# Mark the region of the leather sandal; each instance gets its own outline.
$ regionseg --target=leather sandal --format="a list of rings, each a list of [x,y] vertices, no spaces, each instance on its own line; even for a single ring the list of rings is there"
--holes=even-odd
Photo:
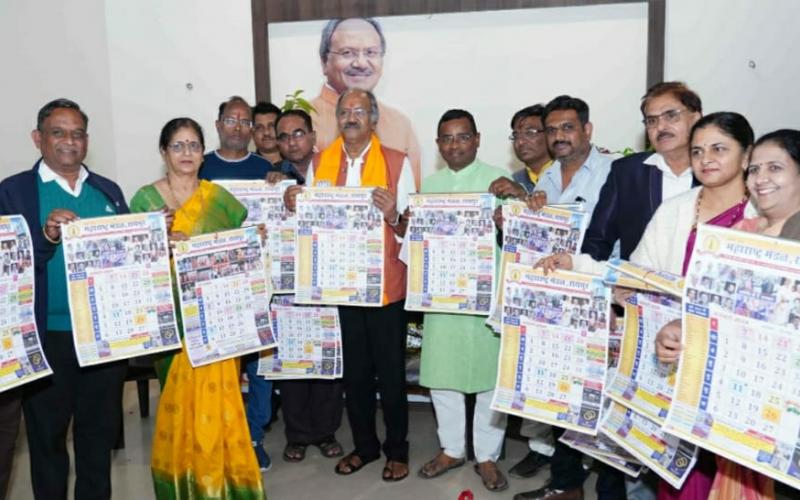
[[[288,443],[287,444],[284,449],[282,457],[285,461],[294,463],[302,461],[305,458],[307,445]]]
[[[445,456],[443,457],[451,458],[443,452],[440,452],[435,458],[429,461],[420,468],[417,474],[419,478],[428,479],[438,477],[451,470],[462,466],[466,463],[465,459],[454,459],[455,461],[448,464],[444,464],[440,457]]]
[[[387,460],[386,464],[382,472],[382,480],[388,482],[396,482],[404,479],[408,476],[409,472],[408,463],[395,460]],[[398,476],[395,475],[394,465],[401,465],[404,467],[404,471]]]

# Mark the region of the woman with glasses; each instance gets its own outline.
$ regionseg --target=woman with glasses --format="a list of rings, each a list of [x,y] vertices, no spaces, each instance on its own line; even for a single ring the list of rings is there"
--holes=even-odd
[[[185,350],[157,359],[156,368],[162,390],[154,434],[151,464],[156,496],[160,499],[198,498],[260,499],[264,497],[260,470],[252,447],[240,389],[238,359],[231,359],[192,369]],[[189,118],[174,118],[163,127],[159,141],[160,152],[167,168],[166,176],[139,189],[131,201],[131,212],[166,211],[171,240],[185,239],[191,236],[240,227],[247,214],[246,208],[224,189],[215,184],[198,178],[198,172],[203,161],[204,141],[201,125]]]

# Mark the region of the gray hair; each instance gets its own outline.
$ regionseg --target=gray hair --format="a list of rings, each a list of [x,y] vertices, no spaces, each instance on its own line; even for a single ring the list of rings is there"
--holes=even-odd
[[[76,102],[65,98],[59,98],[45,104],[39,111],[37,117],[37,130],[42,131],[44,123],[49,116],[57,109],[71,109],[77,111],[82,117],[84,124],[84,128],[88,129],[88,116],[84,113]]]
[[[379,112],[377,100],[375,96],[371,91],[356,88],[352,88],[344,91],[338,98],[336,108],[336,114],[338,117],[341,107],[342,100],[347,96],[352,94],[359,93],[366,95],[368,97],[370,104],[370,121],[373,125],[377,125],[379,118]]]
[[[385,56],[386,48],[386,41],[380,25],[374,18],[359,18],[341,18],[329,20],[322,32],[319,51],[320,57],[323,63],[327,63],[328,57],[331,47],[331,39],[333,34],[339,25],[344,21],[350,19],[360,19],[370,24],[376,31],[379,36],[381,45],[381,54]]]

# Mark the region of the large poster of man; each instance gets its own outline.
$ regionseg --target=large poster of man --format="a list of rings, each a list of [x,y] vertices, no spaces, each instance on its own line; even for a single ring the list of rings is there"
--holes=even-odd
[[[270,99],[279,105],[298,89],[316,108],[312,115],[320,149],[336,138],[335,103],[341,90],[354,87],[371,90],[377,96],[380,115],[376,133],[384,145],[408,153],[417,181],[443,167],[434,143],[437,122],[443,111],[452,108],[469,109],[481,125],[481,156],[484,161],[513,170],[519,168],[509,138],[511,117],[516,110],[563,94],[580,95],[589,102],[595,127],[594,142],[615,151],[642,145],[643,137],[638,102],[646,87],[647,43],[647,3],[619,4],[379,17],[374,19],[322,20],[268,23]],[[620,96],[629,96],[628,105],[621,105]],[[597,82],[614,82],[603,86]]]

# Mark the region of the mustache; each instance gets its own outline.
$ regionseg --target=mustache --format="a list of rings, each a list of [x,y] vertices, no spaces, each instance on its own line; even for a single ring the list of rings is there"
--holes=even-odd
[[[670,132],[666,131],[662,131],[657,134],[657,140],[661,140],[662,138],[669,137],[675,137],[673,136],[675,135]]]
[[[553,147],[561,145],[572,146],[571,142],[567,141],[556,141],[553,143]]]
[[[343,129],[350,129],[348,128],[360,129],[361,127],[359,123],[354,121],[349,121],[351,122],[346,122],[343,127]]]

